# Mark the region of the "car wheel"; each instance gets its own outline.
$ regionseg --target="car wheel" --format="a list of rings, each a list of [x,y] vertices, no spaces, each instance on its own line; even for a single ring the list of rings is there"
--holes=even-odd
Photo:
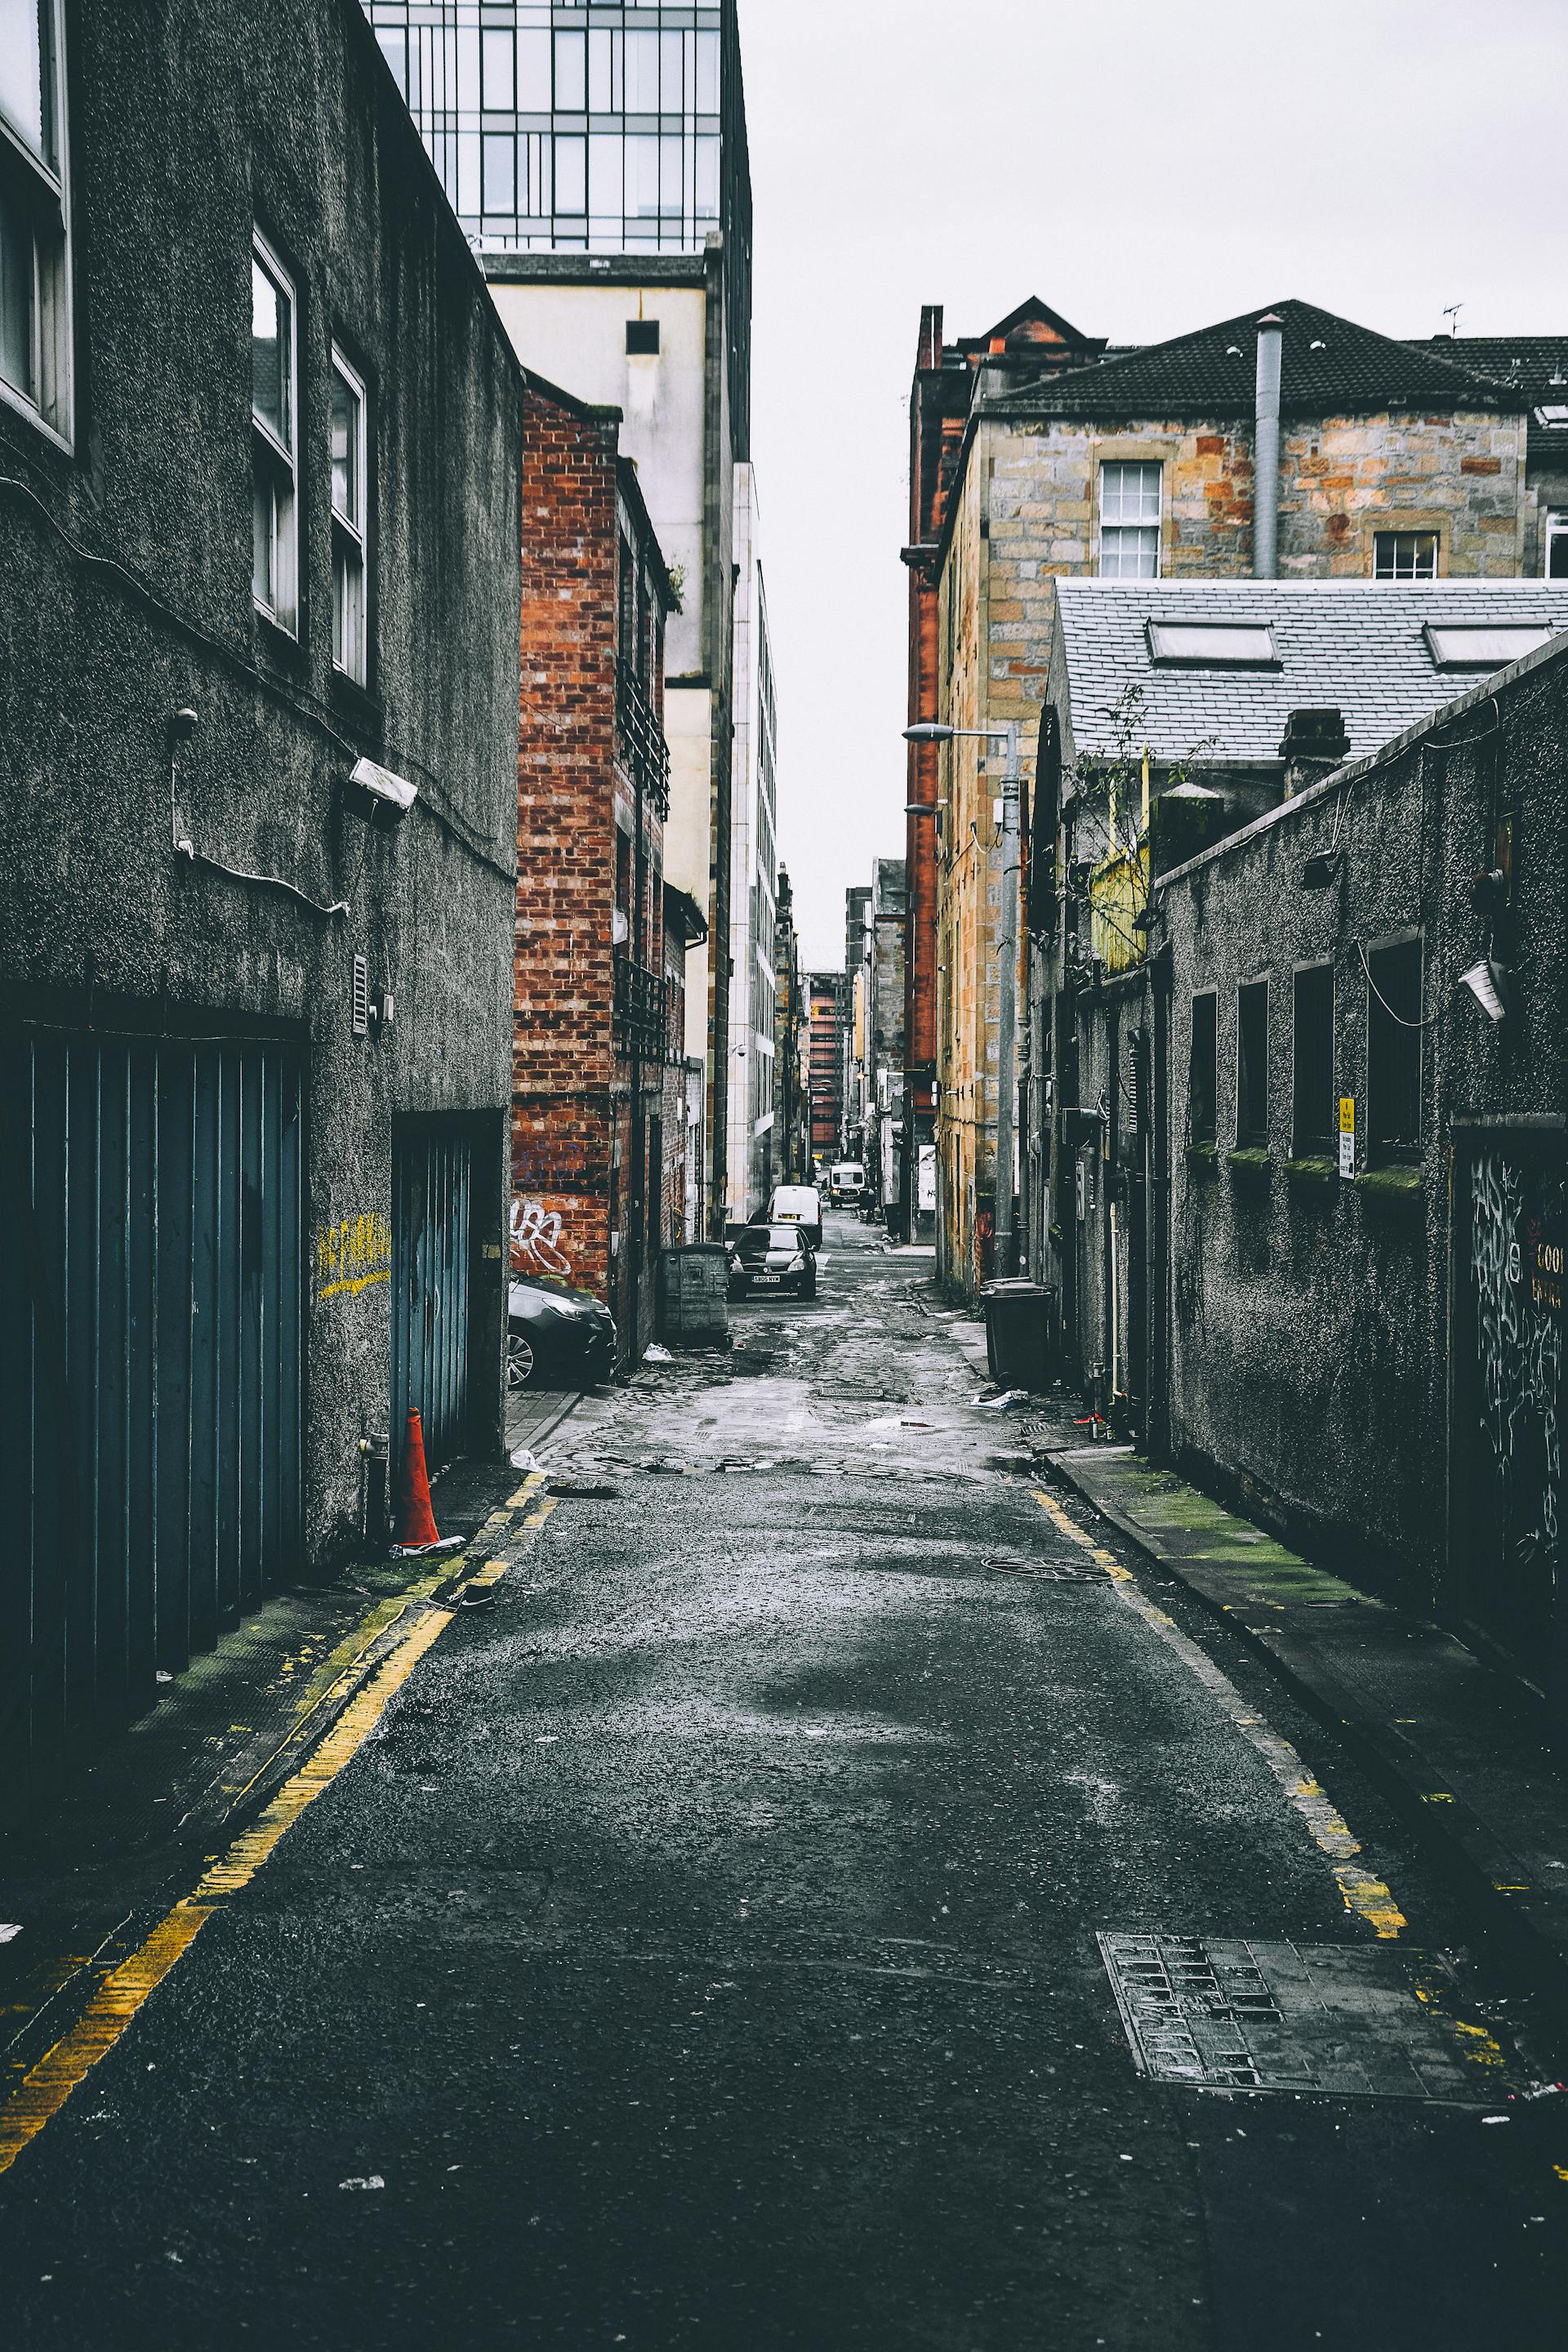
[[[512,1333],[509,1335],[507,1357],[507,1384],[509,1391],[521,1391],[535,1382],[538,1367],[534,1349],[527,1338],[520,1333]]]

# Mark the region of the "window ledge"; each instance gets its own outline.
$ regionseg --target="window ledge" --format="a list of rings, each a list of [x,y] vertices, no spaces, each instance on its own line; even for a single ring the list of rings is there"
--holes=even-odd
[[[1362,1171],[1353,1181],[1356,1191],[1371,1203],[1415,1208],[1425,1200],[1424,1172],[1419,1166],[1393,1165]]]
[[[1226,1155],[1226,1163],[1237,1176],[1262,1177],[1268,1173],[1272,1165],[1270,1154],[1265,1147],[1243,1146],[1231,1150]]]
[[[1216,1144],[1208,1142],[1187,1144],[1185,1155],[1188,1164],[1195,1171],[1212,1171],[1217,1167],[1218,1154]]]
[[[1329,1186],[1336,1180],[1337,1167],[1335,1161],[1326,1157],[1303,1157],[1288,1160],[1285,1164],[1286,1177],[1292,1184],[1306,1188]]]

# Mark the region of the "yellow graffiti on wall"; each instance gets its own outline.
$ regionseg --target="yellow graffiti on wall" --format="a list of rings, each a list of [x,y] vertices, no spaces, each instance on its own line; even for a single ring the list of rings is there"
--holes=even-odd
[[[318,1230],[316,1268],[319,1302],[341,1295],[356,1296],[373,1286],[391,1281],[392,1234],[386,1219],[373,1213]]]

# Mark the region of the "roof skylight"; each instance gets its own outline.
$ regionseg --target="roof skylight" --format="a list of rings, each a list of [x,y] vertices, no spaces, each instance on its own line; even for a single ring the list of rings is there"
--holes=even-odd
[[[1555,634],[1551,625],[1539,623],[1456,622],[1426,623],[1423,628],[1434,666],[1439,669],[1494,669],[1521,658],[1547,642]]]
[[[1225,668],[1274,667],[1279,661],[1271,624],[1218,620],[1197,622],[1151,618],[1147,624],[1150,654],[1156,664],[1199,668]]]

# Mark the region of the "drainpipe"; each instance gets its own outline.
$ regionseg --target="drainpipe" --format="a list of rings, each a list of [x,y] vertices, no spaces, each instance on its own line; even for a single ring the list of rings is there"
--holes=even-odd
[[[1278,524],[1280,462],[1279,417],[1281,371],[1282,321],[1271,312],[1258,321],[1256,387],[1254,572],[1259,579],[1278,578]]]
[[[1011,720],[1005,727],[1006,767],[1003,788],[1003,851],[1002,908],[999,925],[999,1036],[997,1070],[998,1101],[995,1138],[996,1170],[993,1264],[997,1276],[1011,1276],[1015,1271],[1014,1169],[1016,1076],[1017,970],[1019,955],[1019,833],[1022,773],[1020,724]]]

